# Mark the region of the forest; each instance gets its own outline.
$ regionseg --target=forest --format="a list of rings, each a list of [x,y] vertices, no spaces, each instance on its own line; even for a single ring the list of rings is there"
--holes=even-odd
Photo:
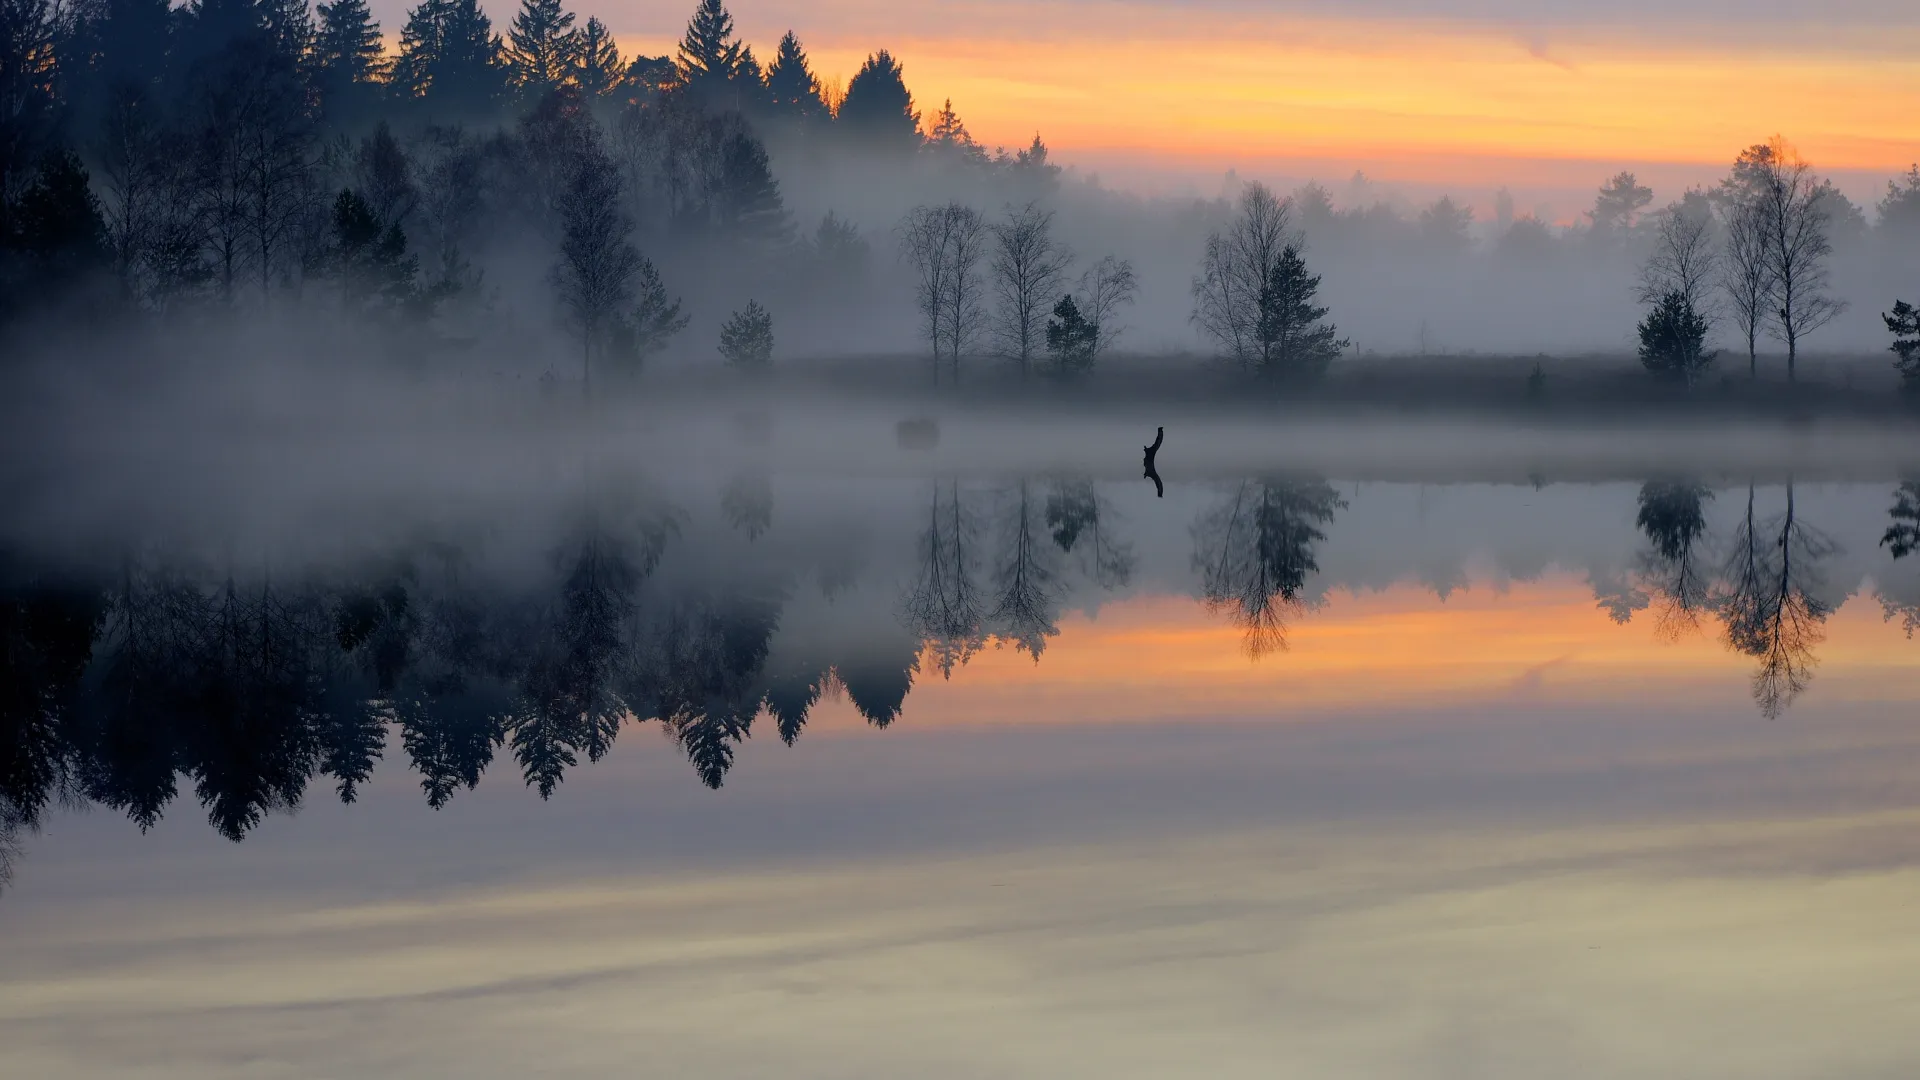
[[[1347,184],[1304,183],[1288,193],[1232,176],[1212,198],[1129,195],[1056,162],[1039,134],[1013,151],[978,144],[950,100],[935,109],[913,97],[901,58],[878,48],[845,83],[818,74],[794,31],[756,56],[721,0],[700,0],[673,56],[623,56],[606,26],[549,0],[524,0],[499,29],[475,0],[426,0],[408,12],[393,51],[363,0],[193,0],[0,0],[0,332],[10,367],[136,350],[154,356],[220,354],[243,326],[292,358],[491,372],[555,386],[621,386],[650,368],[766,366],[850,355],[912,367],[936,384],[984,373],[1079,379],[1118,360],[1215,360],[1219,368],[1306,388],[1358,357],[1536,356],[1526,387],[1543,391],[1564,356],[1632,357],[1650,385],[1801,378],[1810,355],[1877,356],[1886,389],[1920,383],[1920,164],[1889,181],[1877,205],[1860,207],[1779,136],[1731,149],[1725,178],[1659,204],[1631,170],[1609,176],[1571,224],[1496,191],[1489,219],[1450,195],[1416,206],[1356,173]]]

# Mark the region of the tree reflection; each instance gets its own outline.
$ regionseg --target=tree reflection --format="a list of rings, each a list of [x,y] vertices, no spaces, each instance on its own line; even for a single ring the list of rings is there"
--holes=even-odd
[[[1729,646],[1760,662],[1753,679],[1753,696],[1764,717],[1775,718],[1810,684],[1816,660],[1814,650],[1824,638],[1824,622],[1833,609],[1808,591],[1819,583],[1819,561],[1838,550],[1829,537],[1801,521],[1796,510],[1793,484],[1787,484],[1785,512],[1768,519],[1756,520],[1754,488],[1749,485],[1745,512],[1736,527],[1721,577],[1721,588],[1716,600]]]
[[[1711,490],[1694,482],[1646,482],[1639,491],[1637,525],[1650,543],[1639,559],[1640,571],[1658,605],[1656,612],[1658,633],[1671,640],[1697,629],[1702,612],[1708,609],[1713,581],[1711,569],[1702,566],[1699,556],[1707,529],[1704,505],[1713,498]]]
[[[1907,480],[1894,491],[1894,503],[1889,510],[1890,523],[1879,544],[1889,549],[1892,557],[1896,562],[1920,550],[1920,480]],[[1886,619],[1899,618],[1906,634],[1910,639],[1920,626],[1920,595],[1915,595],[1910,581],[1903,587],[1891,581],[1879,582],[1878,595]]]
[[[1103,589],[1123,587],[1130,581],[1135,562],[1131,547],[1116,537],[1113,525],[1115,515],[1092,481],[1083,477],[1057,481],[1047,499],[1045,521],[1055,544],[1064,555],[1078,555],[1089,578]]]
[[[1243,481],[1225,501],[1202,514],[1193,527],[1195,547],[1193,562],[1202,577],[1202,597],[1211,610],[1223,611],[1244,628],[1246,653],[1256,658],[1285,648],[1289,613],[1303,606],[1302,593],[1308,577],[1319,570],[1314,546],[1326,538],[1322,530],[1346,504],[1323,479],[1268,479]]]
[[[943,675],[949,677],[955,666],[963,664],[983,643],[984,604],[977,575],[979,525],[975,514],[964,503],[957,483],[947,482],[944,495],[940,484],[934,484],[924,530],[918,540],[917,576],[903,603],[903,618],[910,631],[926,645]]]
[[[1056,636],[1060,594],[1058,554],[1042,532],[1042,509],[1031,494],[1031,483],[1024,479],[1016,485],[1000,528],[999,544],[994,555],[993,573],[996,603],[987,618],[997,636],[1012,642],[1038,661],[1049,638]]]

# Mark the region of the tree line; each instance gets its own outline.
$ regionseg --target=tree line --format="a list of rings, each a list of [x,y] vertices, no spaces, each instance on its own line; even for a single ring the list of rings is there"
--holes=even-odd
[[[834,212],[803,229],[788,210],[768,147],[787,143],[817,157],[850,154],[992,178],[998,213],[953,200],[913,208],[885,238],[901,260],[936,380],[973,356],[1064,375],[1088,371],[1119,342],[1140,281],[1126,252],[1079,259],[1055,234],[1061,174],[1040,137],[1012,152],[980,146],[950,102],[922,111],[895,56],[878,49],[843,86],[819,77],[797,35],[785,33],[764,62],[738,34],[723,0],[699,0],[673,56],[623,56],[603,23],[567,12],[559,0],[523,0],[501,33],[475,0],[424,0],[408,12],[392,53],[363,0],[191,0],[0,0],[0,318],[80,321],[104,313],[189,318],[209,312],[329,304],[416,354],[422,341],[472,335],[504,287],[487,270],[530,252],[546,263],[545,296],[578,346],[580,381],[634,373],[689,329],[684,283],[723,280],[738,296],[710,351],[746,369],[765,366],[775,354],[774,291],[817,299],[821,289],[866,287],[874,239]],[[1866,215],[1779,138],[1741,151],[1724,181],[1649,213],[1653,193],[1627,172],[1606,181],[1580,229],[1562,234],[1498,196],[1488,257],[1526,260],[1558,248],[1640,256],[1640,356],[1651,370],[1691,383],[1713,362],[1715,333],[1734,334],[1756,374],[1763,338],[1785,346],[1787,377],[1796,378],[1804,342],[1846,309],[1832,289],[1832,254],[1869,232]],[[1407,218],[1384,201],[1366,202],[1361,177],[1347,209],[1317,182],[1283,196],[1258,183],[1242,185],[1229,203],[1195,203],[1205,248],[1191,282],[1191,324],[1210,350],[1248,371],[1311,381],[1350,346],[1317,300],[1321,279],[1307,264],[1362,244],[1411,255],[1458,257],[1475,247],[1473,210],[1445,196]],[[1895,245],[1920,242],[1920,165],[1889,186],[1873,228]],[[1920,385],[1920,319],[1904,300],[1884,316],[1909,385]]]

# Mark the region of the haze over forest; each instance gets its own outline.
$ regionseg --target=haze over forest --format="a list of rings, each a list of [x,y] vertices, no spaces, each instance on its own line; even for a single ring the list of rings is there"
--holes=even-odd
[[[1872,356],[1891,380],[1890,346],[1919,334],[1893,305],[1920,295],[1920,165],[1887,179],[1880,199],[1858,203],[1772,131],[1724,148],[1725,178],[1710,186],[1657,193],[1630,171],[1594,175],[1591,208],[1561,222],[1503,188],[1482,213],[1470,191],[1417,202],[1356,172],[1282,190],[1228,173],[1216,198],[1150,196],[1109,188],[1048,152],[1044,114],[1025,146],[984,147],[968,132],[963,103],[915,96],[911,57],[876,48],[844,86],[815,72],[800,25],[778,41],[743,41],[720,0],[702,0],[671,56],[624,56],[606,25],[547,0],[489,12],[472,0],[429,0],[383,28],[360,0],[206,0],[175,9],[166,0],[0,1],[0,235],[8,358],[66,354],[74,336],[131,334],[145,354],[275,353],[321,360],[378,356],[548,381],[629,378],[646,368],[856,357],[916,358],[942,377],[991,368],[1080,374],[1114,357],[1221,357],[1244,369],[1311,380],[1344,358],[1464,355],[1616,356],[1684,381],[1787,373],[1789,357]]]

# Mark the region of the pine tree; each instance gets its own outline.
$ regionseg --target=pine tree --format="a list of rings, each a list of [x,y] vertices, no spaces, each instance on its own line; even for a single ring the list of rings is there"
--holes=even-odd
[[[1891,312],[1882,316],[1888,330],[1896,339],[1889,349],[1896,354],[1895,366],[1902,378],[1904,388],[1910,391],[1920,391],[1920,308],[1903,301],[1896,301]]]
[[[1063,374],[1083,373],[1092,365],[1099,336],[1099,326],[1085,318],[1072,295],[1065,295],[1054,307],[1045,329],[1045,345],[1056,370]]]
[[[527,98],[537,99],[567,80],[576,62],[578,35],[572,28],[576,15],[563,9],[559,0],[522,0],[521,9],[511,24],[504,56],[511,84]]]
[[[490,21],[474,0],[425,0],[409,13],[392,79],[394,87],[403,96],[425,100],[444,113],[473,113],[492,107],[502,91],[501,38],[492,32]]]
[[[573,62],[573,80],[590,100],[611,94],[624,76],[624,64],[616,44],[604,23],[596,18],[590,18],[579,32]]]
[[[920,114],[913,108],[913,99],[905,83],[903,68],[887,51],[883,50],[870,56],[850,81],[837,118],[841,126],[850,133],[877,143],[899,147],[918,146]]]
[[[811,70],[806,52],[794,32],[788,31],[781,40],[775,58],[766,71],[766,87],[771,106],[776,115],[797,120],[808,120],[823,115],[825,108],[818,79]]]
[[[317,5],[319,21],[312,52],[314,70],[325,80],[339,86],[363,85],[379,81],[388,67],[379,25],[373,19],[365,0],[336,0]]]
[[[1274,265],[1259,298],[1255,340],[1259,350],[1259,368],[1263,373],[1296,375],[1317,378],[1350,342],[1337,338],[1334,325],[1321,323],[1329,310],[1312,304],[1322,278],[1309,273],[1295,246],[1288,243]]]
[[[379,25],[373,20],[365,0],[336,0],[318,5],[318,25],[310,55],[314,87],[318,94],[322,114],[345,127],[372,111],[380,83],[392,66],[385,55]]]
[[[750,300],[745,308],[732,314],[722,328],[719,351],[726,360],[739,367],[751,370],[766,368],[770,363],[774,343],[770,313],[755,300]]]
[[[265,28],[276,50],[303,68],[308,64],[315,41],[315,28],[313,15],[307,0],[263,0],[262,6]]]
[[[683,82],[697,89],[714,90],[734,81],[742,60],[743,46],[736,35],[732,19],[722,0],[702,0],[691,18],[678,49],[678,65]]]
[[[1709,325],[1684,292],[1672,290],[1663,295],[1638,328],[1640,343],[1639,355],[1644,367],[1655,373],[1679,378],[1689,384],[1711,363],[1713,354],[1705,349]]]

